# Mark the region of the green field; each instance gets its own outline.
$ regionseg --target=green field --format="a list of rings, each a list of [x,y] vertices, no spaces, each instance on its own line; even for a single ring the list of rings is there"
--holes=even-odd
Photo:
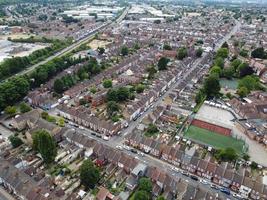
[[[188,129],[184,135],[187,138],[191,139],[195,141],[199,141],[200,143],[208,145],[213,147],[217,149],[221,149],[230,147],[231,148],[235,149],[238,154],[242,154],[243,152],[244,141],[236,139],[235,138],[226,136],[209,131],[205,129],[200,128],[191,125]]]

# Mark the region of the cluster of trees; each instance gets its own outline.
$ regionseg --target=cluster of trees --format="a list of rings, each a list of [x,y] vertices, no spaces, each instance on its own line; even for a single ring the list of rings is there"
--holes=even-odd
[[[35,132],[34,132],[32,136],[33,142],[33,149],[41,154],[42,158],[46,164],[48,164],[53,163],[57,154],[57,150],[56,143],[54,139],[47,131],[43,130],[39,130]]]
[[[112,80],[111,79],[108,79],[104,80],[102,84],[104,88],[111,88],[112,86]]]
[[[0,80],[1,80],[17,73],[34,64],[39,62],[44,59],[52,55],[56,52],[60,50],[70,44],[69,40],[66,41],[54,40],[53,41],[52,45],[43,49],[40,49],[35,51],[31,54],[29,56],[19,57],[9,58],[5,60],[0,65]],[[33,39],[27,39],[28,42],[32,40]]]
[[[158,133],[159,131],[159,130],[156,125],[152,124],[149,124],[145,132],[145,136],[150,137]]]
[[[180,48],[179,48],[177,52],[177,57],[179,60],[183,60],[184,58],[188,56],[188,52],[186,48],[184,47]]]
[[[9,141],[10,141],[13,148],[16,148],[22,145],[23,143],[23,142],[18,136],[14,135],[13,135],[9,137]]]
[[[203,49],[202,48],[198,48],[195,53],[196,54],[196,58],[197,56],[198,58],[202,56],[203,52]]]
[[[79,20],[67,15],[63,14],[62,17],[62,21],[68,24],[73,23],[78,23],[79,21]]]
[[[129,99],[133,99],[134,97],[133,98],[133,93],[131,93],[128,87],[117,87],[119,88],[114,88],[110,89],[107,93],[107,99],[108,101],[121,102],[125,101]]]
[[[166,70],[167,68],[167,66],[170,60],[169,59],[165,57],[161,57],[158,62],[158,63],[157,67],[158,65],[158,70]]]
[[[231,162],[235,161],[238,157],[238,155],[234,149],[232,148],[225,148],[227,149],[222,149],[217,151],[215,155],[215,158],[218,160],[225,162]]]
[[[60,42],[60,40],[55,39],[57,40],[55,40],[44,37],[37,37],[31,36],[27,38],[12,38],[8,37],[8,40],[12,42],[27,43],[47,43]]]
[[[91,160],[84,160],[80,168],[80,180],[82,185],[87,189],[94,189],[95,185],[96,185],[100,178],[100,172],[99,170],[94,164]]]
[[[125,46],[122,46],[121,51],[121,55],[124,56],[128,55],[129,54],[129,50],[127,46],[123,45]]]
[[[138,183],[138,187],[137,190],[134,194],[133,196],[133,200],[148,200],[152,199],[152,195],[151,197],[152,191],[152,183],[150,179],[145,177],[142,178],[141,177]],[[164,200],[166,199],[162,196],[158,196],[156,200]]]
[[[168,44],[164,44],[163,47],[164,50],[172,50],[172,47]]]
[[[254,49],[251,53],[251,57],[255,58],[266,59],[267,59],[267,52],[263,49],[265,48],[262,47]]]
[[[44,83],[59,72],[69,67],[74,64],[76,64],[83,61],[82,59],[73,59],[66,56],[64,57],[56,58],[49,62],[36,68],[32,73],[28,75],[11,78],[4,82],[0,83],[0,110],[2,110],[7,107],[7,106],[12,105],[23,99],[31,88],[37,87]]]
[[[252,90],[258,90],[262,89],[262,87],[260,83],[259,78],[253,75],[249,75],[244,77],[238,81],[238,90],[237,92],[240,97],[244,97],[248,95]]]
[[[224,77],[228,79],[230,79],[234,77],[239,78],[241,78],[247,75],[250,75],[254,73],[253,69],[249,66],[249,64],[238,59],[235,59],[231,62],[229,67],[225,68],[224,67],[224,61],[223,59],[219,57],[220,58],[215,59],[214,64],[210,71],[211,74],[215,74],[219,76],[220,77]]]
[[[86,64],[77,71],[78,72],[71,75],[69,74],[55,80],[53,87],[55,92],[59,94],[70,88],[74,85],[79,81],[81,81],[85,79],[87,79],[91,76],[97,74],[102,70],[101,66],[97,63],[96,59],[92,58],[90,58],[90,59],[87,64]]]

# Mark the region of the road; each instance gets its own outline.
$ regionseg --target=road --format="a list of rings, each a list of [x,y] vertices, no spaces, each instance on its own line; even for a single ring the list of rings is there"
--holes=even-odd
[[[124,18],[127,14],[129,10],[129,7],[127,7],[119,17],[118,19],[117,19],[113,22],[109,21],[105,23],[88,34],[88,35],[81,39],[77,41],[71,45],[67,47],[53,55],[38,63],[16,74],[16,76],[23,75],[28,73],[32,71],[39,66],[40,66],[52,60],[57,57],[61,57],[61,56],[65,55],[70,52],[74,49],[83,44],[89,42],[87,41],[93,39],[95,35],[105,28],[106,28],[109,26],[113,26],[117,23],[120,23]]]

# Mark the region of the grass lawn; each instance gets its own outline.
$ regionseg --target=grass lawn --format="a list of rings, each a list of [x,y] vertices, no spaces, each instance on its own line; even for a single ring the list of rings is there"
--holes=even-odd
[[[209,131],[205,129],[200,128],[191,125],[184,135],[185,137],[193,140],[198,141],[207,145],[209,145],[217,149],[221,149],[230,147],[231,148],[235,149],[238,154],[242,154],[243,153],[242,149],[243,150],[244,141],[233,138]]]

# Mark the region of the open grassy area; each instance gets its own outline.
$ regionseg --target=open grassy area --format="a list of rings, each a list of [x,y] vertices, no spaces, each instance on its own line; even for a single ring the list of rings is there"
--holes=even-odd
[[[185,137],[199,142],[213,147],[219,149],[227,148],[229,147],[235,149],[238,154],[242,154],[243,153],[243,149],[244,141],[240,140],[230,137],[219,134],[209,131],[205,129],[200,128],[191,125],[188,129],[184,135]]]

